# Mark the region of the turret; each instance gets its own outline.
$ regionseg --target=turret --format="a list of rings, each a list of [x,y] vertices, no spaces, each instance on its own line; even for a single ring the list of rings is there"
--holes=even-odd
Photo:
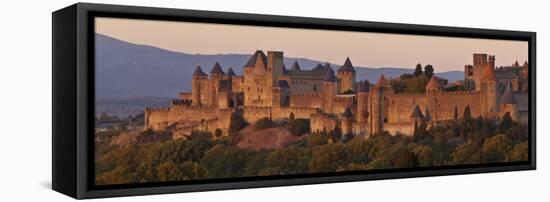
[[[343,65],[337,70],[337,76],[339,83],[339,93],[344,93],[348,91],[355,91],[354,87],[356,72],[348,56],[345,61]]]
[[[359,81],[356,88],[357,90],[357,110],[356,119],[358,123],[366,123],[367,119],[369,115],[368,108],[370,103],[369,102],[369,89],[370,85],[368,81],[364,80],[365,81]]]
[[[232,77],[236,76],[236,75],[232,68],[231,67],[228,69],[227,76]]]
[[[197,66],[193,74],[192,79],[192,105],[201,105],[201,80],[207,78],[207,76],[202,70],[200,66]]]
[[[323,110],[326,112],[331,113],[333,109],[333,98],[337,93],[337,87],[336,78],[332,69],[328,69],[325,73],[322,84],[324,86],[321,88],[323,103]]]
[[[222,69],[219,63],[217,61],[212,68],[210,72],[210,94],[209,98],[210,102],[210,106],[215,107],[219,106],[218,105],[218,93],[220,86],[220,82],[223,78],[225,74]]]
[[[371,116],[369,116],[369,124],[371,129],[370,134],[375,134],[383,131],[384,124],[388,122],[389,114],[389,108],[388,97],[392,95],[393,93],[392,87],[390,86],[388,81],[383,74],[381,75],[378,80],[374,86],[370,88],[369,93],[369,98],[371,103]]]
[[[480,90],[482,93],[485,99],[485,108],[486,112],[494,112],[498,111],[498,107],[497,86],[495,73],[493,68],[487,66],[483,72],[480,79]]]
[[[293,65],[291,66],[291,70],[301,70],[301,69],[297,61],[294,61]]]

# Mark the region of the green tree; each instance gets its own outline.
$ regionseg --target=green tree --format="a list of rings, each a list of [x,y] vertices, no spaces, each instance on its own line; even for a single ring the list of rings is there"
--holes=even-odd
[[[231,114],[230,119],[230,126],[229,130],[231,134],[234,134],[238,132],[247,125],[247,123],[244,118],[242,114],[243,113],[235,112]]]
[[[339,165],[347,163],[348,155],[343,145],[339,143],[335,144],[330,144],[319,146],[312,148],[311,155],[311,159],[308,164],[309,172],[335,172]]]
[[[265,117],[258,120],[254,123],[254,129],[257,130],[261,130],[273,127],[273,122],[270,118],[266,117]]]
[[[415,167],[417,164],[416,155],[412,152],[406,147],[402,145],[398,144],[394,145],[393,145],[388,154],[389,164],[391,168],[400,168]]]
[[[419,77],[419,76],[423,75],[422,66],[419,62],[416,66],[415,70],[414,71],[414,75],[415,77]]]
[[[457,120],[458,118],[458,109],[456,105],[455,104],[454,113],[454,119]]]
[[[206,169],[202,167],[199,163],[191,161],[187,161],[182,164],[180,168],[182,173],[185,180],[189,180],[204,179],[208,177],[208,174]]]
[[[470,140],[465,143],[461,145],[459,145],[451,155],[452,157],[452,164],[469,164],[480,163],[481,159],[481,149],[478,144],[474,141]]]
[[[309,119],[297,118],[299,119],[295,119],[289,123],[288,130],[291,134],[298,136],[300,136],[306,133],[310,132],[310,121]]]
[[[431,64],[429,64],[425,66],[424,69],[424,74],[427,78],[431,78],[434,72],[434,68],[433,67]]]
[[[510,161],[527,161],[529,156],[528,143],[529,142],[525,141],[515,145],[511,151],[509,152],[508,159]]]
[[[222,136],[223,133],[221,129],[220,128],[216,128],[215,132],[215,136],[218,138]]]
[[[331,131],[331,135],[334,142],[335,140],[335,142],[339,140],[340,140],[340,139],[342,135],[342,131],[339,125],[336,125],[332,132]]]
[[[234,146],[229,146],[217,144],[206,152],[200,162],[208,172],[210,178],[218,178],[239,177],[242,175],[243,169],[246,165],[246,157],[241,150]]]
[[[512,149],[512,143],[510,139],[505,135],[504,134],[500,134],[489,138],[484,141],[482,152],[482,159],[486,162],[501,162],[505,161],[509,151]]]
[[[472,119],[472,118],[469,105],[464,109],[464,111],[463,116],[464,120],[468,121]]]
[[[413,152],[417,157],[418,162],[418,166],[424,167],[428,167],[433,165],[433,152],[431,146],[427,145],[412,143],[408,145],[409,150]]]
[[[309,155],[301,149],[296,147],[289,147],[285,148],[277,149],[266,156],[266,166],[270,168],[276,168],[279,173],[277,174],[294,174],[305,173],[307,170],[307,162],[309,158]]]
[[[510,113],[508,112],[506,112],[503,116],[500,123],[499,129],[502,131],[506,130],[512,126],[514,122],[511,117]]]
[[[157,176],[157,180],[162,182],[171,181],[175,181],[188,180],[181,171],[178,165],[171,161],[167,161],[169,162],[164,162],[157,166],[156,169]]]

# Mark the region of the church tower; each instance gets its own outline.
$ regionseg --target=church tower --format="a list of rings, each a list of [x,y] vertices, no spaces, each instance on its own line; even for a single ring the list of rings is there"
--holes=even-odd
[[[345,62],[337,71],[337,77],[339,84],[339,86],[338,93],[342,94],[348,91],[352,91],[355,92],[354,84],[355,80],[356,72],[349,58],[350,57],[347,57]]]

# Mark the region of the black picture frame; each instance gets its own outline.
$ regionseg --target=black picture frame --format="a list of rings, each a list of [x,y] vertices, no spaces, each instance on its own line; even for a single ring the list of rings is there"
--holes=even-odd
[[[189,10],[82,3],[78,3],[52,13],[52,85],[53,89],[52,100],[53,119],[52,128],[52,189],[77,199],[122,196],[187,192],[310,184],[432,176],[527,170],[536,170],[536,32],[529,32],[436,26],[310,18]],[[497,163],[485,164],[380,170],[353,172],[310,174],[207,180],[184,182],[151,183],[145,184],[94,186],[94,157],[94,72],[94,17],[119,17],[123,18],[202,22],[228,24],[284,27],[316,29],[340,30],[439,36],[463,37],[474,38],[519,40],[528,42],[529,78],[529,160],[525,162]]]

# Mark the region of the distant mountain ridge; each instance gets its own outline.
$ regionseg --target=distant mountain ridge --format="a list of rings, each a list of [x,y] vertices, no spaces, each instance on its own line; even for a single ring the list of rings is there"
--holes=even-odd
[[[191,90],[191,76],[196,66],[200,64],[203,70],[208,73],[217,60],[225,72],[230,66],[238,75],[242,74],[242,67],[250,57],[250,54],[222,54],[212,55],[190,54],[171,51],[151,46],[128,43],[105,35],[96,34],[95,38],[96,48],[95,57],[96,70],[96,96],[97,100],[110,99],[123,99],[141,97],[175,97],[178,92]],[[413,68],[396,68],[392,67],[378,68],[361,67],[355,66],[357,73],[357,81],[366,79],[373,83],[382,73],[387,77],[396,77],[405,73],[413,73]],[[293,62],[297,61],[302,69],[310,69],[322,61],[302,58],[284,58],[285,67],[290,68]],[[450,71],[435,74],[450,81],[461,80],[463,76],[463,71]],[[331,64],[333,68],[336,69],[341,65]]]

